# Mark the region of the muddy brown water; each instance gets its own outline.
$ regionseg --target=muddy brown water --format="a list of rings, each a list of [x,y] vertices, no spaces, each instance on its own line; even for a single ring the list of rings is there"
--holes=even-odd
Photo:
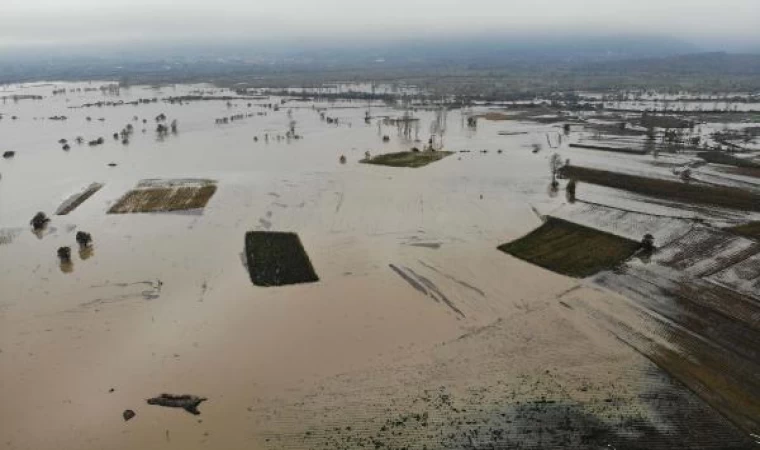
[[[119,99],[95,92],[51,96],[52,85],[2,87],[0,94],[40,94],[45,99],[0,103],[2,148],[17,151],[15,159],[0,162],[0,227],[5,237],[0,248],[0,445],[10,449],[155,448],[302,448],[330,443],[321,437],[338,433],[374,444],[461,448],[520,442],[527,448],[567,442],[632,445],[638,432],[653,436],[648,442],[674,442],[658,436],[672,428],[680,431],[692,416],[674,414],[675,407],[647,401],[647,393],[661,389],[676,392],[714,432],[693,448],[710,448],[710,443],[746,443],[744,435],[587,315],[563,306],[556,298],[569,290],[586,298],[615,296],[518,261],[496,250],[497,246],[525,234],[541,223],[534,211],[550,212],[565,200],[547,196],[549,148],[534,155],[531,146],[557,130],[553,125],[482,121],[471,131],[459,110],[448,113],[445,148],[461,152],[421,169],[398,169],[358,164],[363,155],[405,150],[416,144],[398,136],[395,128],[364,124],[364,102],[324,104],[341,125],[327,125],[309,103],[285,104],[278,113],[236,100],[229,107],[222,101],[74,109],[68,107],[99,101],[183,95],[200,89],[224,94],[207,86],[122,89]],[[245,232],[267,230],[297,232],[319,276],[319,283],[265,289],[252,286],[243,261]],[[183,212],[107,215],[108,208],[143,179],[215,179],[218,189],[204,209]],[[46,230],[35,235],[25,226],[36,211],[54,212],[61,202],[95,181],[105,186],[66,216],[55,216]],[[147,407],[144,400],[162,392],[188,393],[208,399],[199,418],[173,409]],[[95,242],[85,258],[75,253],[71,266],[62,271],[54,252],[61,246],[74,246],[78,230],[90,232]],[[586,423],[595,440],[567,431],[555,440],[541,435],[560,422]],[[179,122],[179,134],[156,139],[154,117],[161,113]],[[561,149],[564,156],[600,164],[623,164],[609,156]],[[130,122],[136,130],[128,145],[107,138]],[[415,422],[427,412],[431,431],[391,425],[402,419]],[[420,112],[420,139],[425,142],[434,113]],[[215,117],[264,112],[226,125],[214,125]],[[101,147],[71,143],[79,134],[87,140],[106,137]],[[292,119],[302,139],[282,139]],[[413,288],[392,266],[418,281],[426,292]],[[373,115],[400,115],[396,109],[373,107]],[[128,408],[138,415],[126,423],[121,413]],[[488,432],[473,424],[492,417]],[[67,138],[72,148],[64,152],[57,141]],[[633,163],[654,171],[642,156]],[[65,114],[65,122],[41,119]],[[503,130],[529,133],[501,137]]]

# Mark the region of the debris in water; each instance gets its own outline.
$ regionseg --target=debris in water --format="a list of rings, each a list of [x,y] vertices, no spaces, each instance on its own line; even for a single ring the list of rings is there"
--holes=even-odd
[[[130,420],[136,416],[136,413],[132,410],[128,409],[123,412],[123,417],[125,421],[129,421]]]
[[[161,394],[160,396],[148,399],[147,403],[151,405],[157,405],[166,407],[181,408],[194,415],[200,415],[200,411],[197,409],[200,404],[208,399],[205,398],[187,394],[183,395]]]

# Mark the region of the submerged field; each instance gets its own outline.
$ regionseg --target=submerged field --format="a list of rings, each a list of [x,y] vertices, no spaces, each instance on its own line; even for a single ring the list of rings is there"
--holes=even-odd
[[[666,449],[753,448],[758,420],[757,357],[758,246],[755,231],[759,183],[751,176],[728,172],[730,159],[707,161],[677,139],[718,145],[726,114],[680,117],[668,125],[703,121],[681,138],[665,129],[646,130],[634,103],[606,107],[601,100],[586,110],[547,104],[478,104],[462,108],[412,100],[411,105],[363,98],[353,101],[309,95],[269,95],[267,91],[222,89],[208,85],[130,86],[90,82],[1,86],[0,96],[18,99],[0,104],[2,145],[15,155],[0,161],[0,397],[0,447],[42,449],[123,448],[232,449],[319,448],[587,448]],[[145,403],[162,394],[207,398],[195,414]],[[551,189],[550,160],[561,161],[579,182],[571,195],[566,177]],[[632,153],[570,147],[595,142],[601,147],[643,146],[651,134],[658,145]],[[655,253],[633,256],[646,233],[654,235]],[[743,162],[757,160],[754,144],[741,142]],[[369,152],[370,160],[419,170],[382,168],[360,163]],[[447,152],[408,152],[430,140]],[[40,211],[51,220],[34,230],[29,221]],[[730,113],[736,129],[749,127],[737,111]],[[72,261],[60,261],[58,249],[69,246]],[[80,246],[79,231],[93,239]]]

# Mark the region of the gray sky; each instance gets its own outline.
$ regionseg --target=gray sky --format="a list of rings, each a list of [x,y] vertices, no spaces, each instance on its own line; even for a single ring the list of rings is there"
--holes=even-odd
[[[160,40],[253,38],[288,39],[364,37],[372,40],[421,34],[482,32],[487,30],[511,32],[529,30],[535,32],[591,30],[600,33],[663,33],[708,47],[714,42],[729,43],[760,43],[760,0],[380,0],[376,1],[358,0],[0,0],[0,47],[35,44],[116,43],[127,40],[155,41]]]

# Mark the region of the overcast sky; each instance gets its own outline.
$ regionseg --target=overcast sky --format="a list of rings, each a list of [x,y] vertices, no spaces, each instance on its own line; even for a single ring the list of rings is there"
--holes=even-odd
[[[378,0],[374,1],[362,0],[0,0],[0,47],[37,44],[115,43],[138,40],[145,41],[247,38],[258,39],[366,38],[375,40],[393,37],[496,31],[564,32],[581,30],[602,33],[663,33],[710,48],[717,48],[726,43],[760,43],[760,0]]]

